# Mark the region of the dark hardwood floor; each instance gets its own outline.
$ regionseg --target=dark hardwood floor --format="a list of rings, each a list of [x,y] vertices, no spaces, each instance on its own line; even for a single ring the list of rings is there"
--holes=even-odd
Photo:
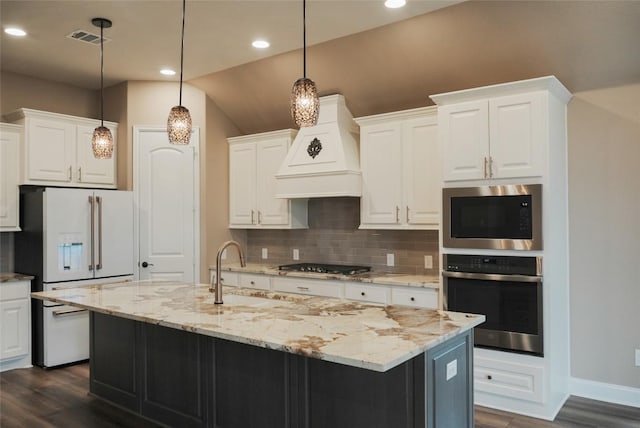
[[[85,363],[52,370],[44,370],[37,368],[14,370],[0,374],[0,428],[25,427],[34,428],[41,427],[87,428],[92,427],[120,427],[143,428],[157,426],[152,423],[88,395],[89,364]],[[578,428],[640,428],[640,408],[620,406],[576,397],[571,397],[562,409],[555,421],[551,422],[480,407],[476,407],[475,416],[476,428],[545,428],[549,427]]]

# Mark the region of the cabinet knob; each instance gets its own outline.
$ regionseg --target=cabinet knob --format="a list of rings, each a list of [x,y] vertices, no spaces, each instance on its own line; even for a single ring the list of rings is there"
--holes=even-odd
[[[414,302],[415,301],[415,297],[410,297],[410,301]]]
[[[255,281],[251,280],[253,281],[250,281],[251,286],[252,285],[255,285]]]
[[[365,296],[365,292],[363,292],[365,291],[361,292],[361,296]]]
[[[487,375],[486,377],[488,380],[492,380],[492,375]]]

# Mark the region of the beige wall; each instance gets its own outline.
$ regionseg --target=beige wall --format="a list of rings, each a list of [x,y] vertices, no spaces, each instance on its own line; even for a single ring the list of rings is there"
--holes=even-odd
[[[640,224],[640,84],[577,93],[569,104],[568,113],[569,159],[570,285],[571,333],[571,376],[594,381],[640,388],[640,367],[634,366],[634,350],[640,346]]]
[[[4,115],[19,108],[28,108],[83,117],[99,118],[99,91],[80,88],[65,84],[48,81],[5,71],[1,71],[0,76],[0,114]]]

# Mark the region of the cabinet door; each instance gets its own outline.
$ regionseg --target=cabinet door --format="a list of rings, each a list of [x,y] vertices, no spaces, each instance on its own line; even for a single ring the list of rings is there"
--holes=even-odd
[[[439,224],[441,200],[441,181],[440,154],[438,141],[437,118],[433,117],[416,119],[406,122],[403,127],[404,169],[404,189],[405,193],[404,220],[409,224],[430,224],[435,226]]]
[[[262,142],[257,144],[257,219],[257,223],[261,225],[285,225],[289,224],[289,199],[275,198],[276,190],[276,182],[275,175],[284,159],[287,153],[289,140],[286,137]]]
[[[112,133],[114,140],[114,153],[111,159],[96,159],[93,155],[91,141],[95,127],[85,126],[77,126],[76,131],[77,152],[76,167],[73,173],[75,181],[84,184],[98,184],[111,186],[115,186],[116,144],[117,132],[115,128],[109,127]]]
[[[544,147],[545,124],[543,118],[543,93],[537,92],[496,98],[489,101],[491,168],[491,178],[527,177],[543,175],[545,154]]]
[[[255,204],[256,198],[256,144],[237,144],[229,146],[229,154],[230,206],[229,220],[231,226],[243,226],[256,224],[257,220],[257,212]]]
[[[401,223],[402,197],[402,128],[400,124],[385,124],[368,127],[361,130],[361,157],[362,181],[361,220],[362,224],[397,224]]]
[[[2,360],[19,357],[28,354],[30,337],[29,312],[29,308],[30,302],[28,298],[0,302],[1,337],[0,360]]]
[[[27,121],[25,132],[26,161],[25,181],[48,181],[62,183],[72,181],[72,170],[75,159],[75,126],[65,122],[36,118],[32,118]]]
[[[20,131],[16,129],[9,130],[2,128],[0,132],[0,231],[19,231],[19,190],[18,186],[19,176],[19,155]]]
[[[470,102],[443,106],[439,108],[438,118],[440,139],[444,156],[443,180],[447,181],[481,179],[485,178],[486,164],[488,167],[489,147],[488,114],[488,103],[484,101]]]

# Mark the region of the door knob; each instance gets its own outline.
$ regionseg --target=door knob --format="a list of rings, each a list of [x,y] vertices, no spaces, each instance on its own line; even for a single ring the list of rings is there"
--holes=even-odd
[[[145,261],[146,262],[142,262],[141,266],[144,268],[147,268],[149,266],[154,266],[154,264],[149,263]]]

